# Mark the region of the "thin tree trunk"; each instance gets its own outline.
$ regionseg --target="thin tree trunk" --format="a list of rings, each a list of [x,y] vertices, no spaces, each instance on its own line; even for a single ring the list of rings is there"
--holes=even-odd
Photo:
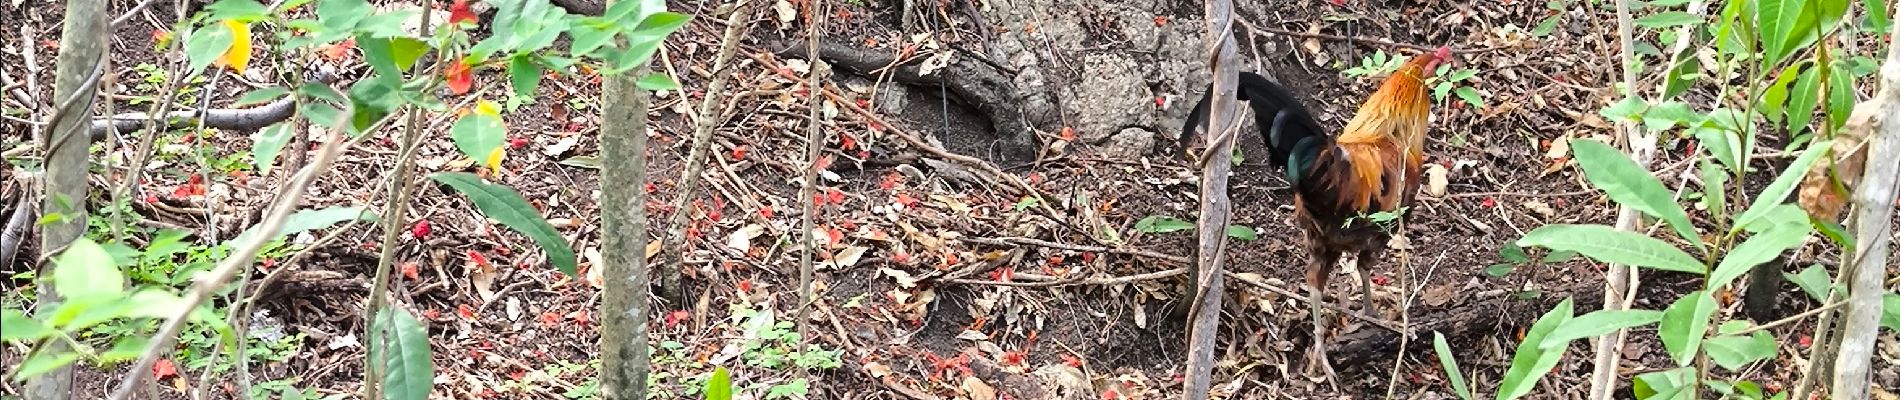
[[[1597,338],[1594,349],[1594,366],[1590,383],[1590,400],[1609,400],[1615,388],[1621,351],[1628,331],[1621,329]],[[1620,44],[1625,96],[1636,96],[1637,68],[1634,53],[1633,23],[1630,8],[1630,0],[1617,0],[1615,5],[1617,12],[1618,32]],[[1626,265],[1610,264],[1606,275],[1603,305],[1604,310],[1627,310],[1638,285],[1638,271]],[[1633,122],[1625,121],[1619,125],[1619,131],[1636,163],[1646,168],[1653,156],[1657,139],[1654,134],[1646,132]],[[1626,231],[1636,231],[1641,220],[1639,210],[1626,206],[1619,207],[1616,229]]]
[[[715,104],[720,104],[727,80],[729,63],[749,23],[753,2],[748,0],[740,0],[725,22],[727,26],[719,51],[713,63],[712,76],[698,109],[695,133],[687,159],[683,163],[683,171],[672,209],[673,214],[669,225],[670,231],[662,240],[662,256],[666,260],[661,264],[660,291],[670,307],[681,310],[687,307],[686,296],[681,282],[685,256],[688,248],[685,237],[693,200],[706,163],[705,158],[711,144],[711,135],[717,119]]]
[[[636,87],[636,79],[650,70],[644,65],[621,75],[609,77],[603,87],[604,106],[601,133],[602,159],[617,161],[602,164],[601,205],[603,223],[602,265],[594,267],[603,269],[601,347],[603,362],[599,372],[603,398],[610,400],[645,400],[648,389],[649,355],[647,343],[650,315],[648,307],[649,281],[644,249],[648,238],[645,183],[647,179],[647,119],[650,96],[649,91]]]
[[[1842,271],[1848,283],[1848,297],[1843,319],[1844,324],[1833,367],[1831,395],[1840,399],[1867,399],[1870,395],[1870,368],[1883,309],[1883,288],[1891,241],[1896,181],[1900,176],[1900,162],[1874,162],[1868,164],[1853,195],[1856,210],[1851,225],[1855,231],[1857,242],[1855,255],[1844,263]],[[1864,130],[1860,136],[1868,138],[1868,160],[1892,160],[1900,156],[1900,100],[1900,44],[1889,43],[1888,55],[1881,68],[1880,90],[1870,100],[1856,107],[1846,129]]]
[[[806,136],[806,161],[800,198],[802,205],[801,224],[802,240],[804,251],[800,254],[797,324],[799,338],[808,338],[809,313],[813,300],[813,277],[815,245],[814,223],[816,210],[814,196],[817,188],[818,162],[825,137],[822,133],[821,107],[824,90],[823,79],[827,69],[818,57],[818,44],[824,17],[824,0],[808,0],[810,23],[807,41],[807,61],[809,68],[807,80],[808,106],[808,128]],[[800,340],[798,351],[802,354],[808,350],[809,340]],[[809,381],[811,377],[810,369],[799,366],[803,377]]]
[[[67,1],[56,68],[54,123],[40,140],[46,155],[45,196],[41,207],[42,215],[61,217],[41,225],[41,259],[63,250],[87,230],[89,190],[87,179],[91,138],[87,131],[98,82],[93,75],[107,59],[107,5],[103,0]],[[73,380],[72,366],[68,365],[38,376],[27,382],[25,399],[70,399]],[[36,314],[45,314],[56,308],[63,299],[46,278],[53,274],[41,272],[37,292]],[[40,350],[51,353],[71,352],[64,341],[50,341]]]
[[[1231,132],[1237,105],[1234,93],[1237,85],[1237,50],[1233,40],[1233,0],[1207,0],[1205,4],[1209,56],[1212,84],[1209,90],[1211,101],[1206,128],[1210,142],[1202,160],[1201,193],[1197,231],[1198,235],[1196,268],[1193,275],[1195,291],[1190,312],[1190,332],[1185,384],[1185,399],[1202,400],[1208,398],[1212,371],[1215,365],[1215,348],[1223,297],[1223,266],[1226,231],[1231,206],[1227,190],[1234,137],[1239,136]]]

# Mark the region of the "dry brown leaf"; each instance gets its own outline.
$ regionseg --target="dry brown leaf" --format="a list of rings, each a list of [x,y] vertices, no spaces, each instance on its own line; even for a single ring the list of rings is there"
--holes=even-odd
[[[472,270],[470,273],[470,279],[477,292],[484,304],[486,304],[493,301],[497,295],[494,289],[494,283],[499,274],[497,270],[492,264],[468,263]]]
[[[870,248],[862,246],[850,246],[834,255],[831,260],[824,261],[823,265],[832,269],[840,269],[853,266],[859,262],[862,257]]]
[[[1867,152],[1863,146],[1867,133],[1872,131],[1880,123],[1878,115],[1883,108],[1882,102],[1866,102],[1859,105],[1842,128],[1838,130],[1828,155],[1815,164],[1806,174],[1799,190],[1798,201],[1800,206],[1814,218],[1830,221],[1838,221],[1839,214],[1845,206],[1849,195],[1858,182],[1865,166]]]
[[[975,400],[995,400],[997,397],[996,390],[991,386],[979,379],[973,376],[965,376],[961,384],[961,388],[970,399]]]

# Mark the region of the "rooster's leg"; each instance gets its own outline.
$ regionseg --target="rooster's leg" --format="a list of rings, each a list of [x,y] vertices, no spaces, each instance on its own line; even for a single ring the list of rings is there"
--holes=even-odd
[[[1307,267],[1308,299],[1309,307],[1313,322],[1313,336],[1307,363],[1308,371],[1316,369],[1323,374],[1329,384],[1336,390],[1338,386],[1334,371],[1326,354],[1327,328],[1323,314],[1323,295],[1331,270],[1336,264],[1339,254],[1326,248],[1314,248]]]
[[[1370,293],[1371,289],[1371,283],[1369,278],[1372,274],[1371,267],[1375,262],[1370,252],[1361,252],[1355,260],[1355,268],[1358,272],[1359,286],[1361,294],[1363,308],[1361,312],[1368,316],[1379,317],[1378,313],[1374,311],[1373,304],[1373,299]]]

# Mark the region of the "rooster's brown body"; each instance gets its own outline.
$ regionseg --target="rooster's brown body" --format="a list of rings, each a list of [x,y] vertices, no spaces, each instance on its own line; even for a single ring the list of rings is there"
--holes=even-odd
[[[1388,229],[1373,221],[1373,213],[1396,212],[1411,204],[1421,178],[1424,139],[1430,114],[1430,98],[1423,81],[1433,68],[1450,55],[1442,48],[1434,54],[1419,55],[1406,62],[1366,99],[1339,136],[1325,133],[1297,99],[1285,89],[1256,74],[1241,72],[1237,98],[1248,101],[1269,151],[1270,164],[1284,168],[1295,195],[1295,220],[1305,233],[1307,254],[1306,278],[1315,308],[1336,262],[1347,253],[1357,254],[1362,290],[1366,289],[1368,270],[1391,237]],[[1205,119],[1211,90],[1189,115],[1180,140],[1182,146]],[[1315,309],[1316,350],[1324,363],[1323,328]],[[1370,295],[1363,298],[1367,313],[1372,312]]]

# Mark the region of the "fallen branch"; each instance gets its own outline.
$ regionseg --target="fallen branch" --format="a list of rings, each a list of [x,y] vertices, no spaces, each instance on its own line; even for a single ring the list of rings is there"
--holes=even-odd
[[[1364,43],[1390,47],[1410,49],[1426,52],[1435,51],[1439,46],[1430,46],[1396,42],[1374,38],[1355,36],[1347,36],[1317,33],[1300,32],[1267,27],[1254,27],[1254,29],[1276,34],[1299,37]],[[1450,52],[1462,54],[1475,54],[1513,48],[1516,46],[1494,46],[1472,49],[1463,49],[1453,48]]]

